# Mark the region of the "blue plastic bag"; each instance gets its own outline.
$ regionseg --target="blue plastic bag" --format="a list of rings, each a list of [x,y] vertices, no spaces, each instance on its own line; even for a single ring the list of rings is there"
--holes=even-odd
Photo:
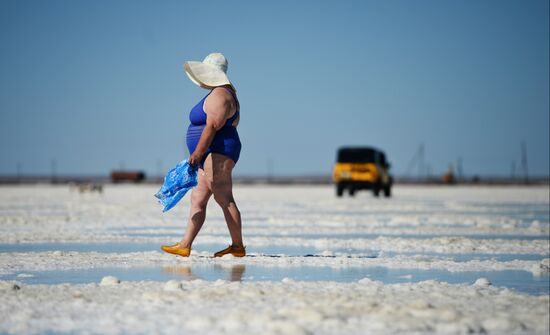
[[[167,173],[164,179],[164,183],[159,191],[154,195],[164,207],[163,212],[166,212],[176,205],[184,196],[187,192],[198,184],[198,178],[197,176],[198,168],[190,165],[186,159],[179,163]]]

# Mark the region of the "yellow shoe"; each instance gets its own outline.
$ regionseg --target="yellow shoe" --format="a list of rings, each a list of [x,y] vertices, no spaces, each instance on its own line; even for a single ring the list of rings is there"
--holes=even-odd
[[[221,257],[228,254],[232,254],[235,257],[242,257],[246,256],[245,246],[235,246],[231,245],[227,248],[222,250],[215,253],[213,257]]]
[[[189,257],[189,256],[191,252],[191,248],[181,248],[178,242],[174,245],[170,246],[161,246],[161,250],[165,251],[165,252],[177,255],[184,257]]]

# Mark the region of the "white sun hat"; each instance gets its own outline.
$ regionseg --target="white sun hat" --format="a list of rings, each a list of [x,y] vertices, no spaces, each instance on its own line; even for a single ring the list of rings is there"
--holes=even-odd
[[[202,62],[196,61],[189,61],[184,64],[184,70],[192,82],[203,88],[211,89],[212,88],[224,85],[229,85],[233,86],[227,75],[228,62],[222,53],[210,53]]]

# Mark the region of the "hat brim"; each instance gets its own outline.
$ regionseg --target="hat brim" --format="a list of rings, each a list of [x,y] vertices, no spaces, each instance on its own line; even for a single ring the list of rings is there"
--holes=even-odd
[[[186,73],[192,82],[201,87],[209,89],[212,88],[225,85],[229,85],[233,86],[231,82],[227,76],[224,72],[215,67],[201,62],[193,61],[189,61],[184,64],[184,69]]]

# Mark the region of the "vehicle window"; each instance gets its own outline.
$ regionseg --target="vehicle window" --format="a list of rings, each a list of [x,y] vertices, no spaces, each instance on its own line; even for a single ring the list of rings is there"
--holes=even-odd
[[[375,162],[375,157],[376,151],[369,149],[342,149],[338,152],[338,156],[337,158],[338,162],[353,163],[370,163]]]

